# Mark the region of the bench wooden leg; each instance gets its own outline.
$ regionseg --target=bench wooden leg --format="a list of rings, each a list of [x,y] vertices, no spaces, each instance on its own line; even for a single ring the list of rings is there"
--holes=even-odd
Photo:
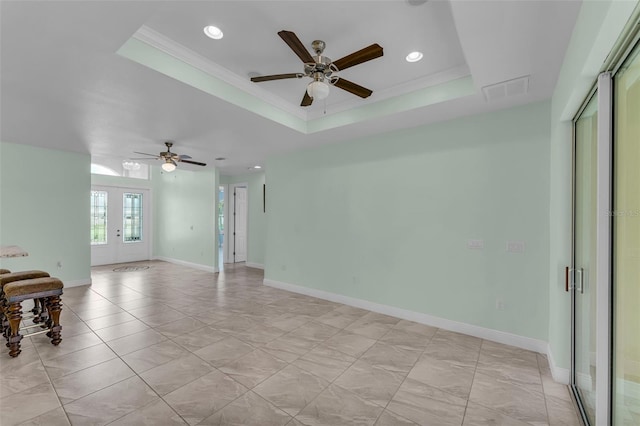
[[[56,346],[61,342],[61,327],[59,321],[61,309],[61,302],[59,296],[55,295],[56,296],[50,296],[46,302],[46,307],[49,314],[49,320],[51,323],[50,332],[46,334],[51,338],[51,343]]]
[[[10,331],[9,340],[8,338],[9,355],[12,357],[17,357],[21,353],[20,344],[22,337],[19,332],[20,323],[22,319],[22,315],[21,306],[20,302],[15,302],[10,304],[9,305],[6,315],[8,319]]]

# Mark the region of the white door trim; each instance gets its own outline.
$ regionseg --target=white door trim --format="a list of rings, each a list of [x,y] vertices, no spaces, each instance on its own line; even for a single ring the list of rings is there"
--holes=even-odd
[[[230,218],[231,218],[230,201],[229,193],[230,189],[230,184],[221,184],[224,188],[224,220],[225,228],[224,230],[225,234],[223,244],[223,263],[231,263],[231,254],[230,249],[231,245],[229,243],[231,232],[231,227],[232,229]]]
[[[612,306],[611,281],[611,255],[612,251],[611,242],[612,233],[611,220],[612,198],[612,116],[612,78],[610,73],[602,73],[598,79],[598,123],[597,160],[597,184],[596,255],[597,262],[596,293],[597,302],[596,311],[596,425],[611,425],[611,407],[610,403],[611,381],[610,371],[611,359],[611,323],[610,319]]]
[[[249,213],[249,187],[247,182],[229,184],[229,193],[230,199],[229,208],[230,216],[233,220],[231,221],[232,225],[232,231],[231,236],[233,236],[235,242],[235,237],[234,235],[236,230],[235,227],[235,220],[233,215],[234,211],[234,207],[231,206],[232,201],[231,197],[231,193],[235,192],[236,188],[245,188],[247,192],[246,203],[246,209],[247,211],[245,227],[245,243],[246,251],[245,258],[246,256],[245,262],[248,260],[249,256],[248,238],[249,230],[249,225],[248,221]],[[236,261],[233,253],[235,249],[230,243],[229,250],[229,262],[233,263]]]

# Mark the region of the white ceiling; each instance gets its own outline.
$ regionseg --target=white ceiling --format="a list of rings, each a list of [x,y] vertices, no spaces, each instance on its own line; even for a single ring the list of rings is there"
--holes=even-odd
[[[384,1],[235,1],[95,1],[1,1],[0,6],[1,87],[0,134],[1,141],[124,158],[133,156],[133,151],[160,152],[164,140],[176,140],[174,150],[221,168],[222,173],[243,173],[253,164],[262,164],[269,155],[459,117],[550,98],[580,5],[579,1],[433,1],[414,7],[404,0]],[[323,119],[341,111],[377,103],[388,98],[470,74],[476,91],[471,95],[311,133],[301,133],[115,53],[140,30],[145,28],[172,42],[188,55],[196,56],[242,81],[241,89],[268,99],[273,106],[307,119]],[[333,87],[327,102],[317,102],[305,110],[299,106],[307,80],[288,80],[259,83],[259,89],[245,88],[249,73],[272,74],[302,72],[301,62],[276,33],[283,29],[294,31],[306,46],[315,38],[327,42],[326,54],[334,60],[375,42],[383,47],[385,56],[343,71],[340,75],[375,92],[367,101]],[[487,103],[481,87],[529,75],[529,93]],[[210,23],[221,28],[226,36],[216,42],[205,37],[202,28]],[[403,60],[411,50],[422,50],[426,58],[414,65]],[[226,161],[215,161],[215,157],[227,157]]]

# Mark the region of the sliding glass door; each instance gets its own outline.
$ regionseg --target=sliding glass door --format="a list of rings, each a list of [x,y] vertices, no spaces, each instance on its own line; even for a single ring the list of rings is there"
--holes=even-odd
[[[630,56],[616,74],[614,82],[614,134],[613,157],[613,209],[612,213],[613,227],[613,362],[613,425],[640,425],[640,47],[636,47]]]
[[[581,409],[591,425],[595,425],[596,355],[596,235],[596,221],[598,117],[597,92],[592,97],[574,124],[575,133],[574,146],[574,217],[573,266],[567,274],[568,285],[572,293],[573,323],[573,364],[571,384]]]

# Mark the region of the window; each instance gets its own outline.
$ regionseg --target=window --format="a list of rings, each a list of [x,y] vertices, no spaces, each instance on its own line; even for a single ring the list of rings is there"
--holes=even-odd
[[[98,245],[107,244],[107,238],[106,234],[107,224],[107,191],[91,191],[90,195],[91,199],[90,218],[91,216],[91,245]]]

